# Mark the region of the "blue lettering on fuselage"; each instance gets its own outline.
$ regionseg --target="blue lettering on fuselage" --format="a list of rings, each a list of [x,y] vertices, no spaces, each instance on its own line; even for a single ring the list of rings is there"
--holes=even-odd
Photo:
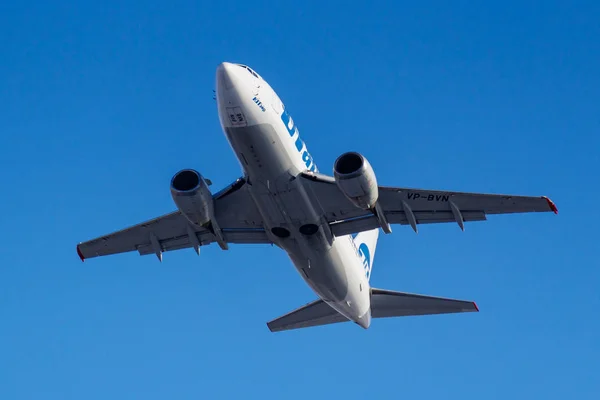
[[[261,101],[255,96],[253,99],[253,100],[263,112],[266,112],[266,110]]]
[[[307,169],[313,172],[318,172],[317,167],[312,157],[308,151],[304,143],[301,139],[298,132],[298,135],[295,144],[296,148],[306,166]],[[293,137],[298,131],[297,127],[294,124],[293,120],[285,109],[281,115],[281,119],[285,126],[290,136]]]

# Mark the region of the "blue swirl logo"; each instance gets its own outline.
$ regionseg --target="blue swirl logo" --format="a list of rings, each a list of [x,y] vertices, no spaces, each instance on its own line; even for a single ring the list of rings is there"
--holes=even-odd
[[[363,267],[365,271],[366,276],[368,280],[370,279],[371,267],[371,257],[370,252],[368,247],[365,243],[361,243],[359,247],[358,248],[358,252],[361,257],[363,257]]]

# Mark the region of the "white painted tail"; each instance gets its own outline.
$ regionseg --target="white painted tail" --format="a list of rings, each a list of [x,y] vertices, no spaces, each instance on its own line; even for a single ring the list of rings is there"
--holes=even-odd
[[[358,233],[354,238],[354,243],[358,251],[362,258],[366,276],[367,276],[367,280],[370,280],[374,257],[378,239],[379,233],[379,228],[371,230]]]

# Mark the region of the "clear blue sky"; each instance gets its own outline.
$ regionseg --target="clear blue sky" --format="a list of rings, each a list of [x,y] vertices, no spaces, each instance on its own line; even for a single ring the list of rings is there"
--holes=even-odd
[[[597,2],[430,2],[423,4],[392,2],[290,2],[120,1],[88,2],[56,1],[4,3],[0,9],[0,166],[3,214],[0,218],[0,397],[7,400],[26,399],[392,398],[421,399],[600,399],[600,271],[598,257],[600,142],[600,7]],[[349,324],[271,334],[264,323],[314,299],[282,251],[268,246],[233,246],[228,253],[210,245],[197,257],[192,250],[165,254],[164,263],[134,253],[80,262],[75,244],[175,209],[168,190],[170,177],[181,168],[197,168],[220,188],[241,175],[239,167],[221,131],[212,94],[216,66],[223,61],[243,62],[255,68],[280,93],[322,171],[328,172],[337,155],[357,149],[369,157],[381,184],[440,189],[551,196],[561,213],[491,216],[487,222],[468,224],[463,234],[456,225],[422,226],[417,236],[406,226],[379,240],[372,278],[374,287],[475,300],[482,312],[472,314],[375,320],[368,332]]]

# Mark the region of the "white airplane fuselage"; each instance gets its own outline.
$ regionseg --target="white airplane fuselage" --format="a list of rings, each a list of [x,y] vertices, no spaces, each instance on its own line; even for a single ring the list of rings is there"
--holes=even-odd
[[[363,263],[351,236],[333,237],[326,220],[314,206],[315,198],[296,177],[303,171],[318,171],[292,119],[278,96],[266,81],[249,67],[231,63],[223,63],[218,66],[216,76],[218,113],[222,128],[247,178],[249,191],[264,221],[264,227],[270,239],[287,253],[300,275],[319,297],[341,314],[364,328],[368,328],[371,320],[370,307],[370,287]]]

